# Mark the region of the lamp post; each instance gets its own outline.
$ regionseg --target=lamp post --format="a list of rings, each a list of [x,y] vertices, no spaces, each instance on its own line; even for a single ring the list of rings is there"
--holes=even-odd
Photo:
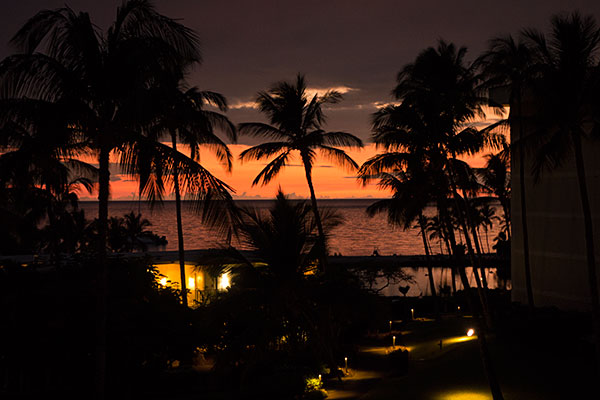
[[[392,331],[392,320],[390,320],[389,323],[389,329],[391,333]]]
[[[412,307],[410,311],[411,311],[411,319],[415,320],[414,319],[414,310]]]
[[[392,336],[393,342],[393,347],[395,350],[395,346],[396,336]]]
[[[344,358],[345,364],[345,370],[347,374],[348,372],[348,357],[346,357]]]

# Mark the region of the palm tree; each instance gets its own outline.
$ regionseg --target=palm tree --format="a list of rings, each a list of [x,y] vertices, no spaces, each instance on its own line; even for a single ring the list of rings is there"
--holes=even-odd
[[[508,121],[512,127],[516,127],[517,133],[517,139],[513,140],[512,147],[517,154],[519,165],[519,183],[521,216],[520,220],[523,240],[523,257],[527,295],[530,312],[534,313],[535,305],[532,285],[529,246],[529,233],[527,219],[527,210],[525,176],[525,117],[523,113],[523,97],[533,78],[532,53],[528,45],[522,41],[516,41],[511,35],[499,37],[490,41],[489,48],[479,60],[482,66],[483,73],[487,80],[486,85],[491,88],[508,87],[509,93],[510,112]],[[501,164],[493,161],[494,165],[501,166]]]
[[[103,36],[86,12],[77,13],[68,7],[38,12],[18,31],[12,41],[23,53],[10,57],[2,63],[1,74],[2,85],[12,91],[11,95],[16,98],[30,98],[40,102],[64,103],[75,135],[85,141],[98,157],[99,173],[98,249],[100,265],[99,270],[98,323],[97,392],[99,398],[104,398],[106,350],[106,296],[107,290],[106,247],[110,174],[109,168],[111,151],[125,154],[139,138],[140,127],[154,121],[155,99],[160,98],[161,86],[166,82],[181,77],[185,68],[200,59],[196,35],[183,25],[158,13],[149,0],[125,0],[117,10],[116,20]]]
[[[432,188],[431,177],[421,168],[416,168],[405,171],[397,171],[389,173],[380,173],[378,187],[384,190],[392,190],[392,198],[379,200],[369,206],[366,211],[371,217],[380,212],[387,212],[388,224],[401,227],[404,231],[411,228],[417,221],[423,243],[432,297],[434,298],[436,316],[439,318],[439,307],[433,274],[433,270],[427,238],[427,219],[423,213],[429,202],[433,197],[431,192]],[[361,171],[368,170],[368,161],[361,167]],[[368,181],[371,177],[365,176],[364,181]]]
[[[256,101],[260,111],[267,115],[271,125],[257,122],[239,124],[239,133],[256,137],[276,140],[257,145],[242,152],[240,156],[241,161],[258,160],[275,156],[257,176],[252,185],[269,183],[290,162],[293,152],[298,152],[303,165],[310,192],[312,206],[316,221],[322,248],[321,267],[325,267],[326,258],[325,237],[312,179],[312,170],[315,163],[318,151],[325,157],[337,164],[352,170],[359,167],[343,150],[333,146],[342,146],[354,148],[362,148],[362,141],[352,134],[336,131],[327,132],[323,130],[326,118],[322,109],[322,105],[338,103],[342,98],[339,92],[331,90],[322,95],[316,94],[309,100],[307,93],[307,88],[304,76],[298,74],[295,83],[277,82],[268,92],[259,92]]]
[[[99,254],[105,254],[105,240],[107,223],[110,173],[108,168],[111,152],[124,150],[136,140],[138,127],[152,120],[154,108],[152,104],[160,95],[158,90],[167,78],[181,75],[186,67],[199,59],[196,36],[182,25],[157,13],[148,0],[128,0],[118,8],[115,21],[103,37],[85,12],[77,13],[68,7],[40,12],[33,17],[19,30],[11,42],[24,52],[4,60],[2,69],[4,85],[14,84],[14,98],[30,98],[43,102],[68,104],[70,123],[76,136],[87,141],[87,145],[97,153],[99,165]]]
[[[490,207],[489,203],[485,202],[478,207],[477,211],[477,227],[481,226],[484,230],[486,239],[486,244],[487,252],[490,253],[491,251],[489,244],[489,237],[488,235],[489,229],[493,227],[495,221],[502,221],[495,213],[497,212],[491,207]],[[505,217],[506,220],[506,214]]]
[[[531,135],[536,142],[533,170],[534,177],[538,180],[544,170],[552,170],[562,165],[569,155],[574,154],[575,164],[584,224],[584,236],[592,312],[596,342],[597,359],[600,363],[600,307],[594,247],[593,225],[587,183],[582,141],[597,133],[599,128],[598,120],[597,95],[600,88],[600,65],[598,57],[600,49],[600,30],[592,16],[583,16],[575,13],[568,16],[555,16],[552,20],[552,31],[548,40],[543,34],[532,30],[526,31],[525,36],[534,52],[538,75],[533,83],[532,94],[539,105],[534,111],[535,126]]]
[[[259,296],[260,305],[253,307],[266,316],[265,323],[260,330],[260,335],[269,339],[263,342],[268,346],[273,346],[275,335],[278,339],[283,336],[287,339],[281,344],[297,352],[308,352],[315,351],[329,363],[331,368],[337,368],[333,351],[336,346],[336,342],[333,337],[335,330],[332,326],[334,322],[329,317],[324,319],[319,315],[318,307],[324,299],[315,293],[315,283],[319,288],[324,283],[315,274],[317,263],[321,256],[321,237],[315,234],[318,228],[314,211],[307,202],[292,202],[279,190],[274,203],[267,213],[254,209],[240,209],[239,237],[244,246],[253,250],[253,261],[248,260],[244,255],[232,248],[228,251],[234,261],[230,262],[235,272],[234,287],[251,290],[251,296],[240,300],[245,303]],[[342,222],[341,217],[330,210],[322,210],[321,216],[323,226],[327,232]]]
[[[482,179],[482,191],[495,195],[500,203],[503,211],[506,229],[509,237],[511,236],[510,219],[511,221],[510,206],[511,187],[510,184],[511,177],[510,170],[510,152],[508,147],[500,153],[494,154],[488,154],[485,156],[486,160],[486,164],[484,168],[478,170],[478,174]]]
[[[232,166],[232,157],[229,148],[215,133],[215,129],[220,128],[233,142],[237,139],[235,126],[223,115],[217,112],[203,109],[206,104],[214,106],[223,112],[227,110],[227,101],[221,94],[208,91],[201,91],[195,88],[185,90],[179,85],[172,89],[164,99],[164,110],[157,125],[152,130],[158,141],[162,135],[170,136],[173,150],[177,152],[177,141],[190,148],[190,160],[200,163],[200,147],[205,147],[214,152],[218,159],[226,165],[228,172]],[[181,191],[178,165],[174,165],[172,179],[175,196],[179,259],[180,269],[182,303],[187,307],[187,293],[185,267],[185,257],[181,210]],[[218,184],[206,189],[220,194],[220,200],[228,199],[228,188]],[[139,182],[142,189],[150,180],[145,178],[150,176],[147,174],[139,174],[144,177]],[[152,197],[163,195],[154,193]],[[220,182],[215,179],[207,182]]]
[[[379,143],[393,152],[397,149],[409,152],[419,151],[432,165],[432,170],[443,171],[440,175],[445,185],[438,185],[445,194],[448,188],[454,199],[459,222],[464,234],[471,262],[476,273],[477,264],[467,226],[471,225],[465,205],[465,199],[459,193],[459,163],[455,157],[465,154],[473,154],[481,150],[485,145],[498,146],[503,138],[490,129],[481,131],[465,125],[477,115],[483,115],[483,106],[488,104],[488,100],[477,93],[476,89],[479,79],[474,70],[474,66],[465,66],[464,57],[467,50],[441,41],[436,48],[431,47],[420,53],[414,63],[405,66],[398,75],[398,83],[393,92],[396,98],[401,101],[401,105],[382,111],[384,117],[379,120],[384,124],[392,124],[388,131],[395,132],[391,141],[387,139],[390,135],[385,135],[380,139]],[[487,374],[494,399],[502,399],[502,394],[491,364],[485,336],[485,327],[481,325],[482,333],[479,337],[482,359]],[[490,320],[481,283],[476,279],[481,303],[488,325]],[[459,274],[467,293],[470,287],[464,268],[459,268]],[[401,166],[393,158],[398,158],[399,152],[395,152],[389,159],[388,166]],[[448,207],[444,205],[444,195],[437,198],[441,203],[440,211],[445,211]],[[448,236],[453,241],[453,233]],[[385,166],[385,161],[379,164]],[[455,248],[455,243],[450,244]]]
[[[14,251],[30,252],[49,250],[53,256],[66,248],[61,243],[70,233],[65,231],[45,235],[51,231],[59,229],[60,220],[68,214],[66,209],[71,205],[75,210],[77,206],[77,197],[75,192],[80,185],[91,191],[92,186],[90,180],[96,177],[97,172],[96,168],[75,158],[84,154],[85,146],[73,138],[72,130],[67,126],[63,105],[38,102],[30,99],[18,99],[0,98],[0,198],[1,206],[6,213],[3,219],[7,221],[7,227],[11,236],[23,245],[29,242],[28,248],[11,245]],[[50,225],[43,230],[41,238],[29,235],[29,240],[24,240],[23,234],[36,232],[39,224],[46,217]],[[41,248],[37,248],[36,239],[42,239]],[[8,224],[11,220],[15,222],[10,229]]]

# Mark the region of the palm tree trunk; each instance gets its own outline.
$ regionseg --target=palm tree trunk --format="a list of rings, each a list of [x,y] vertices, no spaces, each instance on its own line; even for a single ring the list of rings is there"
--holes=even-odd
[[[185,261],[184,242],[182,225],[181,206],[181,196],[180,191],[178,169],[176,164],[173,169],[173,174],[176,208],[177,231],[178,235],[178,247],[181,284],[181,292],[182,304],[186,307],[188,307],[187,296],[187,289],[185,267]],[[176,134],[174,131],[171,136],[172,138],[172,147],[174,151],[177,151],[176,138]]]
[[[482,252],[478,233],[474,223],[471,222],[471,230],[477,254],[479,260],[479,264],[481,276],[481,281],[484,289],[486,290],[488,289],[487,278],[486,280],[485,269],[483,263]]]
[[[98,240],[97,247],[99,264],[98,267],[98,283],[96,303],[97,312],[96,329],[96,395],[98,399],[103,400],[105,396],[107,340],[107,304],[108,282],[107,249],[108,213],[109,190],[110,178],[109,162],[110,156],[110,149],[105,145],[101,147],[99,157],[99,190],[98,199],[99,203],[98,220]]]
[[[456,247],[456,240],[452,226],[446,211],[442,214],[440,211],[440,221],[446,228],[446,236],[445,240],[449,256],[451,260],[451,274],[452,286],[453,294],[455,297],[457,292],[456,283],[456,273],[457,265],[452,262],[452,257],[456,263],[457,257],[454,251]],[[445,204],[441,206],[445,208]]]
[[[578,131],[573,136],[575,151],[575,158],[580,195],[584,219],[586,254],[592,311],[592,315],[596,347],[597,369],[597,373],[600,374],[600,307],[598,289],[598,284],[596,268],[593,229],[593,225],[586,178],[581,139]]]
[[[507,203],[506,199],[500,202],[503,209],[504,217],[505,215],[506,226],[508,238],[511,238],[512,234],[511,225],[511,220],[510,209]]]
[[[431,294],[433,298],[434,304],[434,308],[436,319],[440,319],[440,311],[439,302],[437,296],[435,284],[433,277],[433,269],[430,254],[429,247],[427,242],[426,233],[426,226],[424,222],[425,217],[421,214],[419,217],[419,222],[421,230],[421,234],[423,242],[425,253],[426,260],[430,286],[431,288]]]
[[[327,268],[327,251],[326,246],[325,236],[320,215],[318,209],[317,202],[312,180],[311,171],[309,167],[309,163],[303,162],[305,170],[306,177],[310,192],[312,208],[314,213],[320,240],[321,256],[321,268],[324,272]]]
[[[520,92],[518,95],[519,130],[518,137],[519,144],[518,148],[519,160],[519,173],[521,216],[521,220],[523,241],[524,263],[526,286],[528,301],[530,312],[533,315],[535,308],[532,285],[530,261],[529,248],[529,240],[527,218],[525,176],[525,161],[523,141],[524,128],[523,125],[522,104]]]
[[[459,195],[455,179],[455,175],[451,163],[448,162],[449,179],[453,196],[456,206],[456,210],[458,214],[458,220],[464,235],[467,248],[468,254],[476,279],[477,290],[486,324],[489,329],[492,329],[492,319],[490,314],[486,295],[483,290],[478,271],[479,265],[475,256],[473,247],[467,226],[469,213],[466,209],[468,205],[463,197]],[[460,206],[465,206],[465,211],[464,209]],[[461,273],[463,268],[460,268]]]
[[[463,286],[467,294],[467,299],[470,309],[473,310],[474,317],[477,329],[477,338],[480,350],[480,354],[485,372],[493,399],[494,400],[503,400],[503,396],[491,358],[485,332],[487,331],[485,324],[483,323],[479,314],[474,307],[474,302],[467,275],[464,268],[460,268],[459,273]]]

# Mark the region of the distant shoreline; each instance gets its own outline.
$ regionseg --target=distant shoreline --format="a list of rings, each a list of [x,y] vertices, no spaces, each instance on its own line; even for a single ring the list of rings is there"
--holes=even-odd
[[[347,201],[376,201],[388,199],[391,197],[377,198],[372,198],[368,197],[366,198],[319,198],[316,200],[320,202]],[[234,198],[233,201],[274,201],[276,198],[248,198],[238,199]],[[109,203],[135,203],[139,202],[144,203],[148,203],[144,200],[126,200],[120,199],[118,200],[109,200]],[[289,200],[296,201],[310,201],[310,198],[292,198]],[[79,203],[98,203],[98,200],[80,200]],[[481,196],[477,199],[487,199],[496,200],[498,199],[490,196]],[[173,203],[176,201],[174,199],[162,200],[163,203]],[[193,200],[181,200],[184,202],[193,202]]]

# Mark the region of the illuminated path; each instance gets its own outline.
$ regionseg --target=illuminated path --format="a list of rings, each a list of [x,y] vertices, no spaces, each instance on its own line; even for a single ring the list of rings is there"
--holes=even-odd
[[[331,387],[327,390],[329,399],[374,399],[379,398],[383,399],[394,398],[390,396],[394,393],[386,390],[386,386],[391,382],[393,386],[392,390],[399,394],[398,398],[405,399],[403,391],[395,389],[395,381],[411,375],[414,369],[420,369],[419,364],[429,364],[434,360],[458,348],[467,346],[473,347],[475,337],[449,335],[441,338],[442,344],[440,348],[440,338],[431,338],[426,334],[421,338],[419,333],[408,331],[394,331],[384,336],[385,340],[390,341],[390,346],[367,346],[359,348],[361,355],[368,357],[376,363],[379,358],[379,363],[386,364],[386,359],[392,351],[401,349],[409,351],[409,374],[401,377],[393,377],[396,371],[392,368],[381,370],[353,369],[350,362],[349,375],[342,378],[342,383],[329,382]],[[422,320],[414,323],[431,325],[431,320]],[[397,344],[394,348],[391,342],[392,335],[397,337]],[[468,399],[478,400],[478,397],[464,397]],[[384,393],[378,394],[383,386]],[[448,397],[448,400],[453,400],[455,397]],[[462,397],[456,397],[457,400]]]

